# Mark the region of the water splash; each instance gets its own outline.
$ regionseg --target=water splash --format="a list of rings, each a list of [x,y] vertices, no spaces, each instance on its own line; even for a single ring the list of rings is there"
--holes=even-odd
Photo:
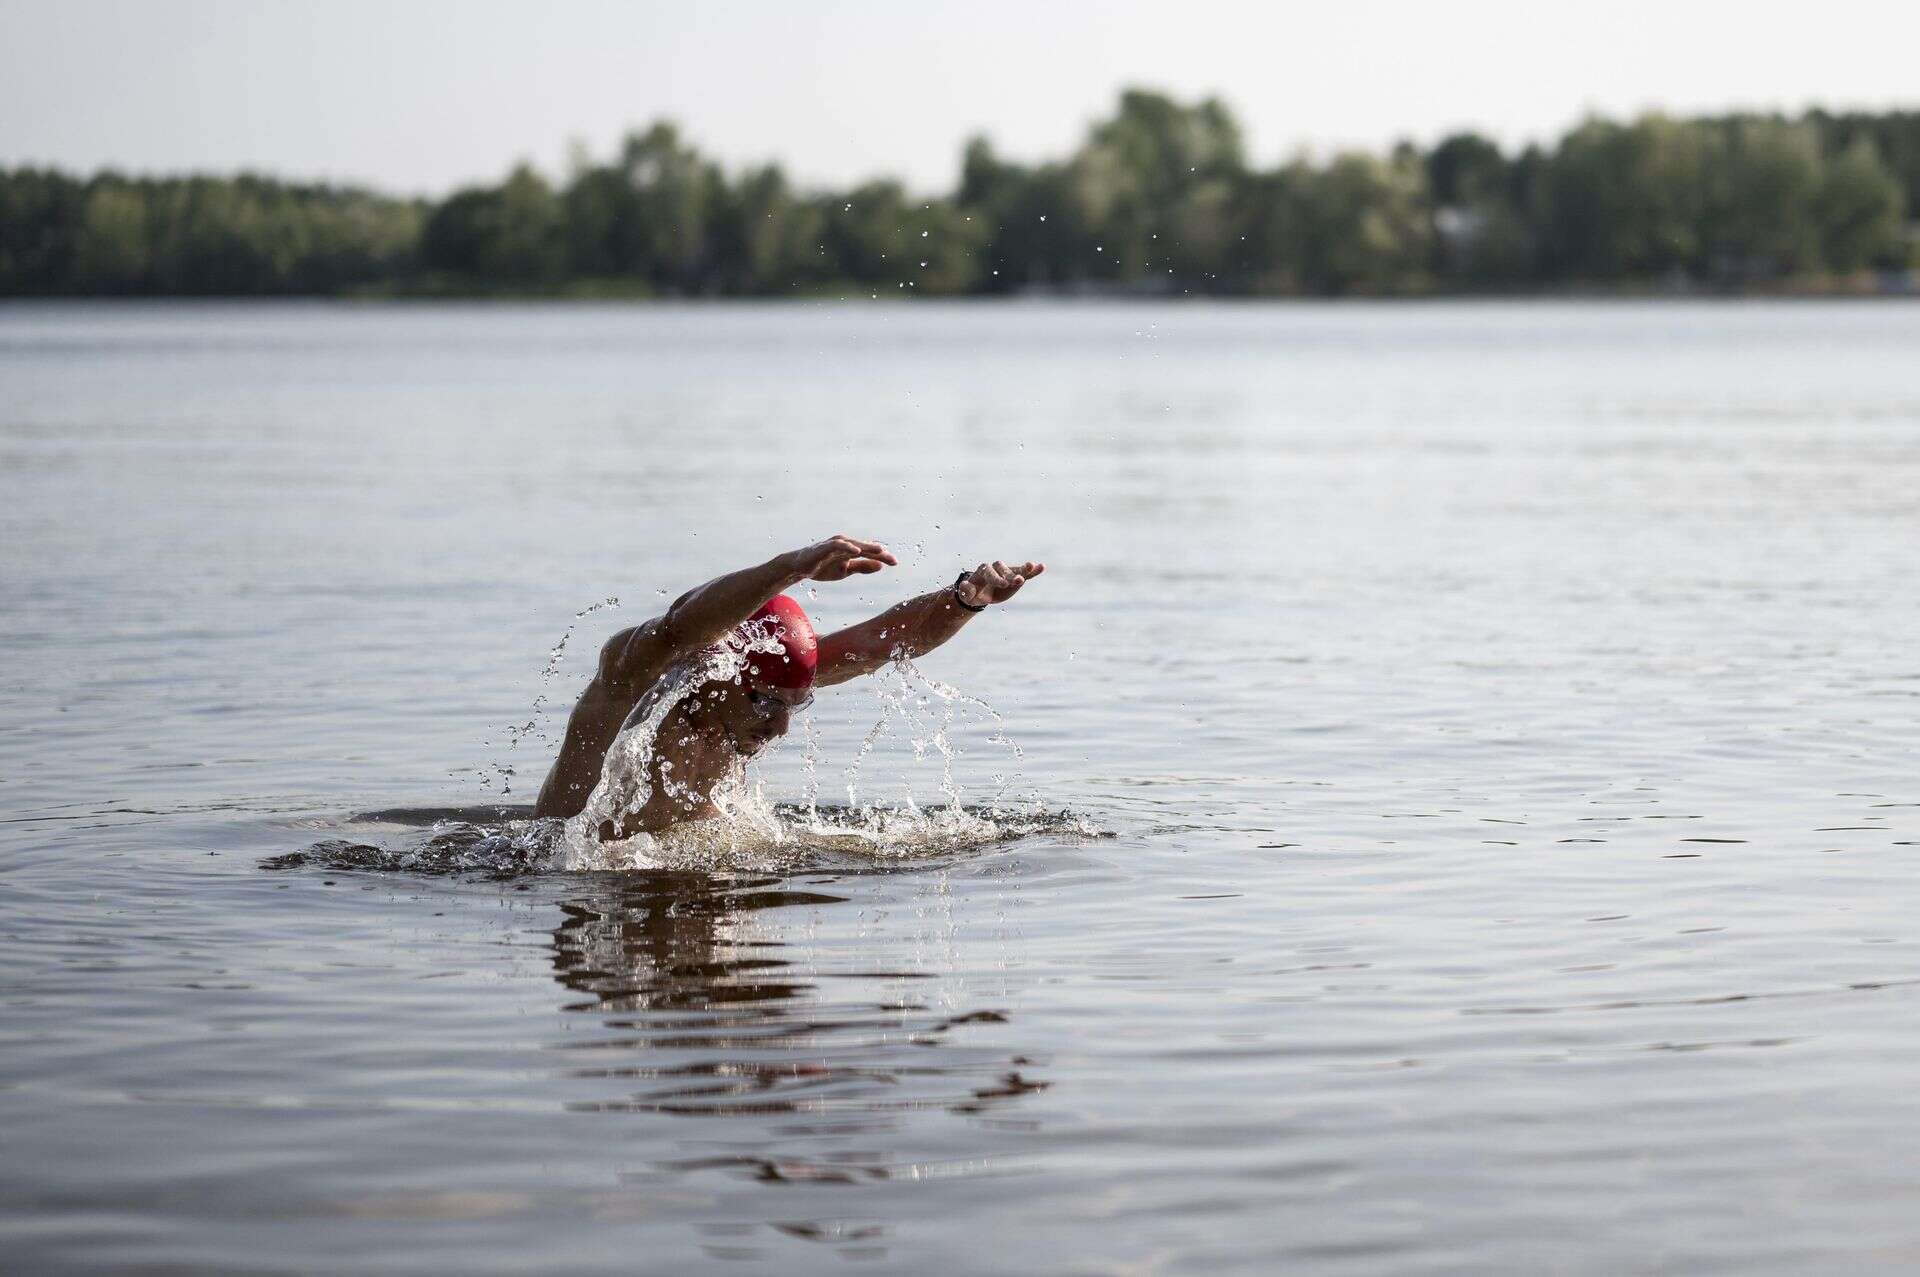
[[[741,681],[751,654],[783,651],[770,626],[738,635],[669,670],[641,701],[608,750],[599,780],[580,813],[566,821],[446,822],[419,847],[392,852],[348,842],[314,849],[323,863],[413,870],[494,872],[647,870],[672,868],[785,867],[822,855],[893,859],[965,850],[1043,832],[1096,837],[1100,832],[1072,815],[1005,801],[1011,769],[992,774],[993,793],[970,805],[956,777],[955,730],[965,716],[988,724],[988,742],[1007,751],[1014,765],[1023,757],[999,713],[983,700],[923,673],[901,648],[871,682],[880,713],[845,770],[846,806],[821,806],[821,742],[812,716],[802,716],[804,779],[800,803],[771,802],[740,758],[704,793],[692,777],[678,775],[660,740],[677,708],[710,684]],[[861,794],[875,746],[889,738],[903,739],[917,762],[938,757],[940,802],[923,809],[907,776],[894,806]],[[666,827],[618,837],[616,831],[665,823],[675,807],[710,813]],[[551,650],[543,682],[559,670],[567,637]],[[611,598],[577,613],[575,621],[619,601]]]
[[[1010,807],[949,807],[932,811],[771,803],[751,787],[720,817],[688,822],[658,835],[642,834],[622,842],[589,844],[585,855],[561,819],[501,818],[498,808],[478,808],[468,814],[428,812],[438,818],[425,833],[395,842],[329,838],[299,852],[267,858],[261,867],[274,870],[315,869],[508,879],[551,873],[644,870],[724,870],[787,872],[814,869],[853,871],[935,862],[1036,836],[1077,842],[1112,836],[1075,812],[1045,810],[1036,804]],[[372,821],[388,814],[375,812],[362,820]],[[414,823],[384,818],[380,823]]]
[[[849,807],[862,810],[858,786],[866,761],[880,740],[903,734],[917,761],[937,752],[941,760],[940,790],[949,808],[958,809],[965,799],[953,773],[957,754],[951,737],[962,708],[978,712],[991,726],[986,741],[1006,750],[1016,766],[1024,755],[1008,734],[1003,717],[987,702],[924,673],[902,652],[897,652],[887,667],[873,676],[873,687],[882,714],[865,736],[846,774]],[[1010,772],[996,772],[989,778],[995,789],[987,803],[998,804],[1013,781]],[[903,800],[910,810],[915,805],[910,788]]]
[[[341,839],[323,840],[304,851],[268,858],[261,863],[264,869],[321,868],[348,871],[398,872],[431,875],[462,875],[504,879],[545,871],[551,866],[553,846],[562,822],[552,819],[502,820],[443,819],[435,823],[426,837],[396,847]]]
[[[581,812],[567,823],[567,845],[584,862],[603,861],[602,845],[612,841],[604,831],[622,828],[643,816],[657,795],[685,810],[711,803],[725,814],[733,794],[744,787],[744,763],[739,760],[711,793],[697,791],[693,783],[675,775],[675,762],[659,749],[661,731],[676,708],[710,684],[741,683],[752,655],[785,653],[771,621],[737,630],[725,640],[670,668],[640,702],[607,751],[599,780]]]
[[[707,680],[712,662],[703,661],[671,668],[643,701],[609,747],[599,780],[581,812],[566,822],[564,842],[582,864],[598,859],[599,831],[606,824],[617,826],[629,815],[639,815],[654,798],[654,778],[657,771],[668,797],[682,797],[680,785],[672,776],[672,761],[663,759],[657,769],[654,764],[658,736],[669,715]]]
[[[548,746],[554,742],[543,724],[550,709],[549,696],[552,682],[561,671],[569,643],[580,622],[589,615],[621,606],[619,596],[610,596],[576,612],[559,639],[549,650],[546,662],[539,677],[539,689],[525,721],[509,725],[505,730],[507,747],[512,750],[527,738]],[[481,789],[492,789],[497,783],[501,796],[510,795],[515,767],[495,760],[481,770]]]

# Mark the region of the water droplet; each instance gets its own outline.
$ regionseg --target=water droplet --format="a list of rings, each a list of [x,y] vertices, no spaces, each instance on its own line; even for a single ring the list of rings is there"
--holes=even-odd
[[[929,232],[924,229],[921,233],[921,238],[928,238]]]

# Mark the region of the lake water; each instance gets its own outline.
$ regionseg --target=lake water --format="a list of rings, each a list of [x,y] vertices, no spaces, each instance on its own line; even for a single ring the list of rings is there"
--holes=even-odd
[[[1920,840],[1920,307],[1889,303],[1432,305],[20,306],[0,308],[0,1246],[19,1271],[905,1271],[955,1273],[1907,1271],[1919,1262]],[[757,771],[766,797],[899,812],[874,846],[619,873],[517,872],[465,858],[428,873],[439,808],[472,822],[532,798],[596,645],[705,577],[839,531],[887,541],[901,568],[803,598],[824,628],[854,621],[988,557],[1045,559],[1048,574],[907,673],[823,692],[810,723]],[[1003,840],[937,840],[945,786],[996,817]],[[942,700],[935,679],[993,707]]]

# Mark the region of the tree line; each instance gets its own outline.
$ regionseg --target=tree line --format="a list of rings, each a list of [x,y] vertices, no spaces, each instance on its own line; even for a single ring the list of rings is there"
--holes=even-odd
[[[434,202],[258,176],[131,177],[107,170],[85,178],[45,168],[0,169],[0,295],[443,295],[712,296],[994,294],[1028,291],[1240,295],[1381,295],[1596,287],[1855,288],[1910,278],[1920,253],[1909,217],[1920,211],[1920,112],[1587,119],[1551,144],[1511,152],[1471,131],[1382,154],[1350,152],[1262,169],[1248,165],[1240,127],[1226,106],[1131,89],[1067,158],[1029,165],[1002,158],[984,137],[968,142],[952,194],[918,198],[893,180],[833,192],[797,190],[777,164],[726,172],[665,121],[629,135],[612,157],[578,156],[558,186],[528,166]]]

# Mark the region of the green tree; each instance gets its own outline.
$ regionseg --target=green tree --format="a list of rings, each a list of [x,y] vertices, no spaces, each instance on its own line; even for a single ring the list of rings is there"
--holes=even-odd
[[[515,169],[498,192],[496,220],[479,264],[483,275],[516,282],[543,283],[559,279],[566,263],[561,202],[547,182],[525,164]]]
[[[1115,116],[1096,125],[1070,165],[1073,212],[1097,240],[1091,257],[1080,265],[1089,277],[1111,280],[1139,279],[1151,272],[1171,271],[1171,278],[1204,284],[1224,273],[1237,190],[1245,178],[1241,133],[1229,110],[1212,98],[1186,108],[1165,95],[1136,89],[1122,93]]]
[[[24,168],[16,170],[0,170],[0,295],[27,295],[64,291],[75,286],[75,234],[85,214],[87,196],[82,184],[58,171]]]
[[[1589,119],[1566,136],[1541,173],[1541,231],[1549,271],[1566,278],[1611,279],[1701,271],[1706,261],[1705,233],[1716,173],[1722,171],[1721,143],[1712,130],[1650,114],[1628,125]]]
[[[1813,216],[1819,238],[1821,255],[1829,268],[1846,274],[1870,265],[1900,265],[1904,216],[1903,193],[1897,178],[1882,161],[1872,142],[1861,136],[1825,166],[1824,176],[1813,198]]]
[[[721,266],[720,287],[731,293],[780,295],[831,277],[824,242],[825,215],[820,208],[795,196],[779,167],[770,165],[747,172],[722,192],[722,207],[716,221],[716,253]]]
[[[615,167],[588,167],[577,174],[562,195],[569,271],[574,277],[648,279],[650,263],[639,221],[638,199],[621,170]]]
[[[975,138],[966,146],[957,203],[970,228],[982,239],[976,286],[990,293],[1034,286],[1044,287],[1085,280],[1098,242],[1075,193],[1073,175],[1065,165],[1055,164],[1031,168],[998,160],[985,138]]]
[[[469,188],[450,197],[429,218],[423,235],[422,254],[426,266],[481,282],[521,287],[551,284],[562,278],[568,260],[562,202],[542,177],[522,164],[497,188]]]
[[[1819,130],[1826,154],[1835,158],[1863,142],[1871,147],[1902,189],[1903,207],[1910,212],[1920,211],[1920,110],[1893,111],[1881,113],[1844,113],[1836,115],[1817,110],[1808,113],[1807,120]]]
[[[879,294],[946,294],[966,292],[975,284],[981,266],[984,231],[965,212],[944,201],[912,200],[897,181],[874,181],[826,202],[823,232],[824,245],[840,276]]]
[[[1434,207],[1435,272],[1452,283],[1464,286],[1512,283],[1528,276],[1534,268],[1533,236],[1526,220],[1538,151],[1528,152],[1519,163],[1510,164],[1494,142],[1476,133],[1458,133],[1442,140],[1425,158],[1429,195]]]
[[[710,224],[723,190],[718,169],[681,141],[674,126],[663,122],[628,138],[621,152],[620,169],[635,197],[633,216],[628,228],[637,239],[622,247],[657,285],[682,291],[697,291],[712,261],[714,249]]]
[[[1469,132],[1450,135],[1436,145],[1425,160],[1430,195],[1436,206],[1467,206],[1508,198],[1508,163],[1497,144],[1481,135]]]
[[[1333,294],[1419,291],[1426,286],[1432,243],[1423,165],[1409,155],[1386,160],[1358,153],[1344,153],[1320,169],[1300,158],[1255,189],[1248,233],[1254,259],[1262,264],[1255,281],[1260,290]]]
[[[1821,266],[1819,238],[1813,204],[1822,184],[1822,162],[1817,134],[1812,128],[1775,119],[1742,118],[1727,121],[1716,129],[1711,125],[1692,125],[1696,131],[1719,135],[1711,170],[1703,179],[1689,174],[1708,197],[1704,236],[1712,275],[1732,281],[1783,275]]]
[[[86,194],[75,239],[73,255],[73,282],[82,292],[121,293],[140,291],[147,286],[153,261],[146,204],[138,187],[109,175],[96,180]]]

